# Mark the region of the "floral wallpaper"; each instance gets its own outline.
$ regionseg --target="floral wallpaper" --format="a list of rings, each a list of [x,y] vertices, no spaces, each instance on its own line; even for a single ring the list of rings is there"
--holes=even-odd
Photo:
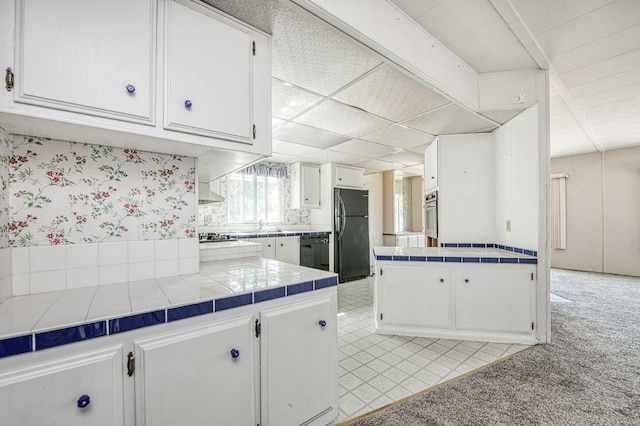
[[[221,195],[225,197],[225,201],[218,203],[201,206],[198,209],[198,224],[201,226],[228,226],[227,200],[228,192],[228,181],[227,177],[222,177],[220,183]],[[291,185],[290,178],[286,177],[283,183],[283,220],[282,225],[310,225],[310,209],[292,209],[288,207],[291,205]]]
[[[10,246],[50,245],[195,237],[195,162],[193,158],[137,151],[106,146],[67,142],[27,136],[12,135],[11,152],[9,157],[8,182],[10,197],[9,220],[2,232],[7,233]]]
[[[9,202],[9,169],[10,147],[10,139],[4,128],[0,127],[0,249],[8,247]]]

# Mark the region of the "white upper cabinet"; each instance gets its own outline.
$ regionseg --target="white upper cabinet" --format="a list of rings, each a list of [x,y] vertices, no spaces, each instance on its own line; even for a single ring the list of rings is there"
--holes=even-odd
[[[217,13],[211,9],[189,1],[171,1],[167,12],[165,33],[166,87],[166,128],[225,138],[247,143],[252,143],[252,72],[254,32],[247,27],[239,24]]]
[[[14,89],[0,91],[0,120],[7,132],[12,133],[181,155],[225,158],[216,177],[271,154],[271,37],[237,20],[198,0],[111,0],[18,0],[0,2],[0,26],[4,38],[0,46],[0,65],[10,81],[13,74]],[[239,156],[237,150],[251,155]]]
[[[340,165],[336,164],[335,167],[334,179],[335,177],[334,186],[336,187],[355,188],[360,189],[364,189],[364,169],[355,167]]]
[[[424,187],[425,193],[436,188],[438,185],[438,149],[439,139],[435,138],[425,150],[424,173]]]
[[[303,208],[316,209],[320,208],[320,166],[315,164],[299,163],[295,163],[291,165],[291,183],[292,187],[291,194],[291,208],[298,209]]]
[[[128,0],[114,0],[106,2],[79,0],[22,0],[17,3],[18,9],[16,25],[15,101],[30,104],[135,122],[152,123],[154,119],[156,0],[143,0],[132,2]]]

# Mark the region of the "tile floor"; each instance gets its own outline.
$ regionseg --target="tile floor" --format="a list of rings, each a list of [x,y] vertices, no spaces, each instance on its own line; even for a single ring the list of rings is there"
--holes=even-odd
[[[338,285],[339,391],[339,401],[340,415],[335,424],[346,421],[458,376],[524,349],[526,345],[489,343],[416,337],[386,336],[375,334],[373,326],[373,278],[368,278]]]

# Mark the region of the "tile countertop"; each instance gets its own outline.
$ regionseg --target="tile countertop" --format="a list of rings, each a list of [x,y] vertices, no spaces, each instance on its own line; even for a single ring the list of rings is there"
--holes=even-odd
[[[374,253],[376,260],[383,261],[439,262],[478,263],[537,264],[537,252],[518,248],[501,246],[496,248],[494,244],[480,244],[474,245],[468,244],[464,244],[457,247],[398,247],[378,246],[373,248]]]
[[[100,336],[227,309],[337,285],[337,274],[257,257],[201,263],[199,274],[161,278],[13,297],[0,304],[0,357],[28,351],[16,352],[12,349],[19,340],[32,348],[27,351],[42,349],[50,346],[39,346],[39,337],[55,330],[70,330],[76,327],[90,327],[99,329]],[[32,336],[35,347],[30,343]]]

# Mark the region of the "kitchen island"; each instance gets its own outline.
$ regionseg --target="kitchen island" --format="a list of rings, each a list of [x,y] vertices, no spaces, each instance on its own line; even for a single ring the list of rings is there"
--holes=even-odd
[[[198,274],[130,282],[24,296],[12,297],[0,305],[0,409],[7,424],[41,424],[45,418],[52,424],[154,424],[203,424],[213,419],[219,424],[327,424],[337,416],[337,275],[255,256],[201,263]]]
[[[538,343],[535,334],[536,278],[537,252],[494,244],[448,244],[444,248],[374,247],[375,265],[374,303],[375,331],[379,334],[388,334],[496,342],[530,344]]]

